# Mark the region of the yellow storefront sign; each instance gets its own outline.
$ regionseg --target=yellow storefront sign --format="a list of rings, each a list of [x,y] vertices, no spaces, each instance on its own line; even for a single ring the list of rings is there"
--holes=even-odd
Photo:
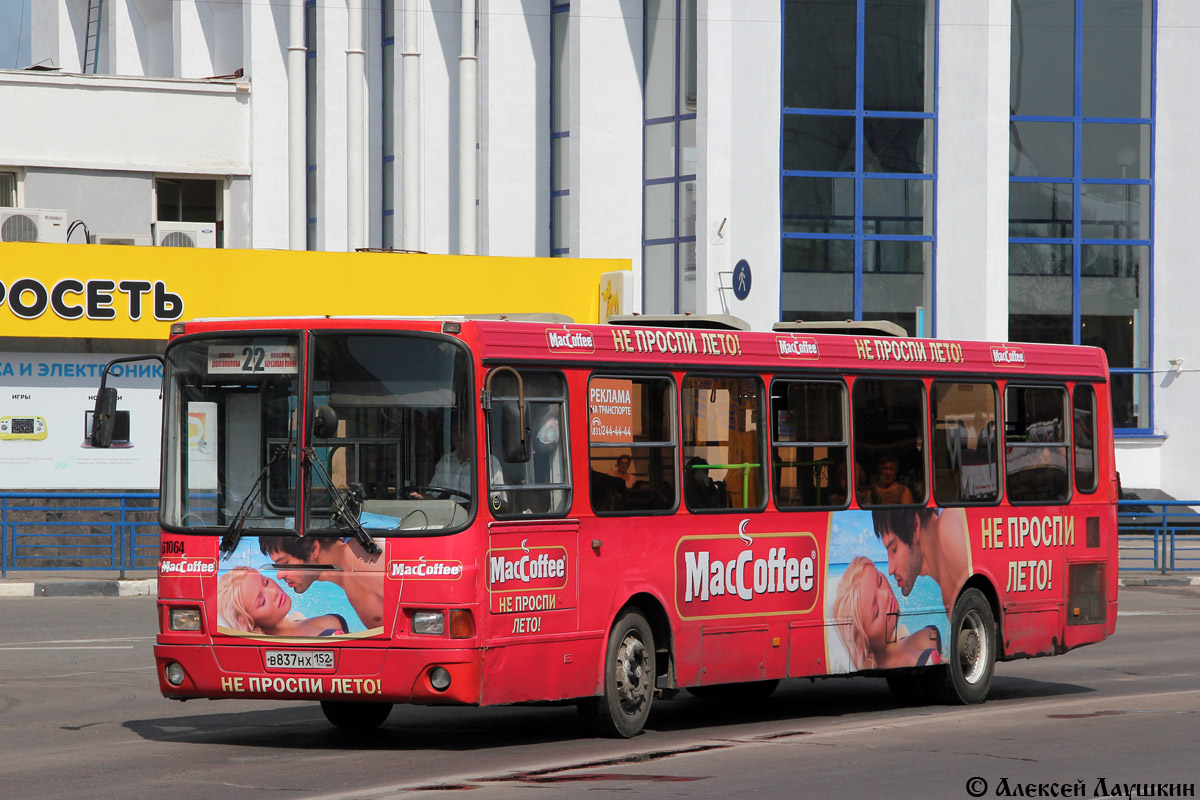
[[[603,273],[630,270],[629,260],[492,257],[361,252],[351,253],[0,243],[0,336],[137,339],[166,339],[172,322],[215,317],[417,315],[423,316],[498,313],[560,313],[583,323],[598,322],[608,309],[601,309],[601,282]]]

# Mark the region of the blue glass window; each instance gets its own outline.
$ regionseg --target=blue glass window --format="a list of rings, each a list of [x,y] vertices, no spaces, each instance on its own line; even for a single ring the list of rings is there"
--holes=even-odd
[[[382,114],[382,208],[381,244],[383,248],[395,248],[395,29],[394,3],[384,0],[380,5],[381,20]]]
[[[932,303],[935,171],[936,0],[783,0],[783,109],[781,140],[781,318],[813,320],[884,319],[896,322],[917,336],[934,333],[924,309]]]
[[[1096,345],[1105,348],[1111,370],[1114,423],[1120,432],[1141,433],[1152,431],[1151,354],[1152,208],[1153,188],[1155,0],[1012,0],[1011,54],[1009,336],[1012,340]]]
[[[317,61],[318,47],[316,5],[316,0],[305,0],[306,98],[306,250],[318,250],[317,236],[318,232],[318,204],[317,123],[318,117],[317,94]]]
[[[570,3],[551,3],[551,14],[550,119],[551,123],[550,142],[551,146],[550,157],[551,189],[550,198],[550,255],[555,256],[569,256],[570,188],[569,158],[571,141],[569,128],[570,70],[568,32],[570,16]]]
[[[643,310],[647,313],[693,312],[696,308],[696,133],[697,101],[696,0],[645,0],[644,79]]]

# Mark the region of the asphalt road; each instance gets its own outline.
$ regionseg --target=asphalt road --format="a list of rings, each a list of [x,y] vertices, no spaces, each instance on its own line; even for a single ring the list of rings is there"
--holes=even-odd
[[[618,792],[639,797],[908,797],[1035,796],[1056,786],[1091,797],[1142,784],[1196,786],[1200,781],[1200,588],[1124,588],[1116,637],[1059,657],[998,665],[990,701],[977,707],[900,707],[880,679],[789,681],[762,703],[733,705],[681,696],[656,706],[645,734],[627,742],[585,738],[570,707],[464,709],[397,707],[383,728],[361,737],[330,728],[316,704],[249,701],[166,701],[159,696],[151,662],[154,598],[0,598],[0,798],[208,799],[274,798],[364,799],[433,796],[468,790],[471,798],[575,797],[582,791]]]

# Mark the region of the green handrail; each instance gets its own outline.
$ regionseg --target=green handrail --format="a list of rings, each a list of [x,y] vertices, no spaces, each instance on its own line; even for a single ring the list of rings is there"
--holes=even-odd
[[[693,469],[741,469],[746,470],[743,474],[743,489],[742,493],[743,501],[743,508],[748,508],[748,494],[749,468],[762,468],[760,463],[748,463],[726,464],[701,464],[691,465],[686,468]]]

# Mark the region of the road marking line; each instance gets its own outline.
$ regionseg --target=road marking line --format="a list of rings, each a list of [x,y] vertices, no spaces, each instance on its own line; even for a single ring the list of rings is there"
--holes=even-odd
[[[5,679],[10,681],[31,680],[42,681],[72,678],[84,676],[104,674],[110,674],[139,671],[152,670],[156,669],[155,665],[126,668],[117,668],[106,670],[96,670],[73,673],[52,675],[40,674],[33,676],[13,676]]]
[[[0,646],[0,651],[8,652],[11,651],[51,651],[74,650],[127,650],[134,649],[133,645],[89,645],[85,646],[43,647],[7,646]]]
[[[50,640],[23,642],[0,642],[0,649],[10,649],[15,646],[48,645],[72,645],[102,643],[152,641],[156,637],[150,636],[142,636],[140,637],[119,637],[92,639]]]

